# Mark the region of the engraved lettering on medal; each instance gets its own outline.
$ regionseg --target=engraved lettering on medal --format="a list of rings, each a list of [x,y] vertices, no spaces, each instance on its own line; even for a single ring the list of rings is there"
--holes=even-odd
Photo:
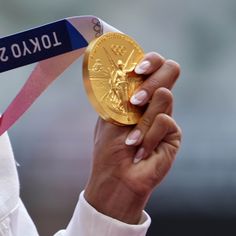
[[[1,49],[0,47],[0,62],[7,62],[9,58],[6,54],[6,47],[2,47]]]

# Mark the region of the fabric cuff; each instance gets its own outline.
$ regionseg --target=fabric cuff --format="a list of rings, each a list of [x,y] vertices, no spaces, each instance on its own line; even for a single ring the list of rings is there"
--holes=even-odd
[[[146,233],[150,225],[151,220],[148,214],[144,211],[143,211],[139,224],[135,225],[125,223],[105,215],[99,212],[94,208],[85,200],[84,195],[84,190],[80,195],[74,214],[71,221],[68,226],[66,232],[68,236],[77,235],[92,236],[96,235],[97,236],[121,236],[125,235],[130,236],[142,236],[146,235]],[[82,232],[80,233],[77,232]]]

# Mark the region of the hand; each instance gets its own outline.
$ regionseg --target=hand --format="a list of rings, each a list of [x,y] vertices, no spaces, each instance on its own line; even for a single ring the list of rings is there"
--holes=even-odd
[[[178,150],[180,146],[181,134],[180,129],[171,116],[173,104],[173,98],[170,91],[179,75],[179,65],[173,61],[164,59],[159,55],[155,53],[148,53],[144,58],[142,62],[136,67],[135,72],[148,75],[148,77],[132,97],[131,102],[137,105],[142,106],[150,102],[144,114],[136,126],[126,126],[120,127],[107,122],[99,118],[95,129],[94,146],[94,158],[92,172],[85,190],[85,197],[88,202],[101,213],[130,224],[135,224],[139,222],[141,214],[153,190],[161,181],[167,173],[171,166]]]

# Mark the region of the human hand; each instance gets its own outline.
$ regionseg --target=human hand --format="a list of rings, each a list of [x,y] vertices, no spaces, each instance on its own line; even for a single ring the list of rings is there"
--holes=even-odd
[[[179,75],[180,70],[178,64],[173,61],[164,59],[159,55],[155,53],[148,53],[134,71],[138,74],[145,74],[149,76],[130,100],[134,105],[143,106],[149,102],[147,109],[136,126],[117,126],[107,122],[99,118],[95,129],[94,146],[94,156],[92,172],[85,190],[85,198],[90,204],[100,212],[104,214],[127,223],[134,224],[138,223],[143,209],[154,188],[160,183],[170,168],[177,152],[180,146],[181,134],[180,129],[172,117],[173,97],[170,91]]]

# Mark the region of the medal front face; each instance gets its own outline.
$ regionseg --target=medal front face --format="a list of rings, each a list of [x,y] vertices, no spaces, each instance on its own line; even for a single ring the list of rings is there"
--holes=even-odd
[[[133,39],[126,35],[119,33],[107,33],[90,43],[85,53],[83,68],[83,77],[86,90],[91,103],[102,118],[115,124],[124,125],[132,125],[137,123],[143,112],[142,108],[132,105],[129,101],[134,92],[143,81],[142,76],[135,74],[134,71],[135,66],[140,62],[144,55],[143,51],[140,47]]]

